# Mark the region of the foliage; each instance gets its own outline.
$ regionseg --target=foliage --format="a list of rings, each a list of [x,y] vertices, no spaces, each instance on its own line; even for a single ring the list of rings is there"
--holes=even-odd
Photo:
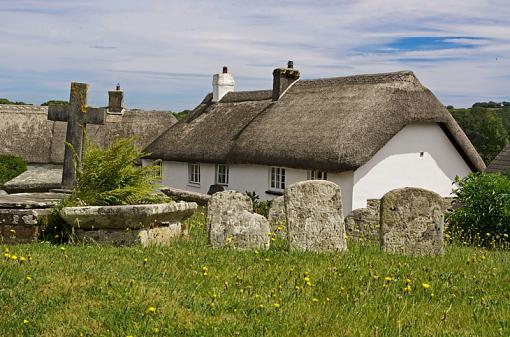
[[[464,131],[487,165],[495,158],[508,142],[508,130],[510,130],[510,119],[508,120],[509,124],[507,129],[501,117],[494,111],[478,107],[470,109],[460,109],[450,110],[453,116]]]
[[[41,106],[58,105],[62,105],[66,106],[70,104],[69,103],[68,101],[56,100],[49,100],[41,104]]]
[[[45,243],[9,246],[5,257],[0,257],[0,301],[3,313],[0,317],[0,336],[273,336],[510,336],[510,312],[508,308],[510,269],[509,251],[487,250],[456,245],[448,246],[445,255],[437,258],[415,257],[381,253],[377,245],[349,242],[349,250],[340,254],[321,254],[273,249],[266,251],[237,251],[230,249],[216,249],[208,246],[203,214],[198,213],[186,222],[190,237],[165,247],[111,247],[72,245],[57,246]]]
[[[135,142],[134,138],[118,139],[104,150],[96,144],[87,141],[84,152],[83,159],[77,166],[76,183],[72,198],[83,205],[120,205],[146,203],[155,201],[153,196],[157,182],[159,178],[159,166],[140,166],[136,164],[147,155]]]
[[[16,177],[22,173],[27,170],[27,165],[25,161],[20,157],[12,155],[0,155],[0,189],[4,183]]]
[[[446,215],[449,223],[449,230],[456,237],[462,238],[462,241],[466,241],[487,246],[494,245],[500,238],[510,236],[510,177],[507,175],[480,173],[473,173],[462,179],[456,178],[455,182],[457,186],[454,190],[456,203],[461,206]]]
[[[271,201],[263,201],[259,200],[260,198],[256,193],[255,191],[250,192],[246,191],[245,194],[249,196],[253,203],[254,212],[261,215],[265,216],[267,219],[269,211],[269,210],[271,206]]]
[[[186,119],[189,115],[191,111],[192,110],[182,110],[184,111],[176,112],[172,112],[172,113],[176,118],[179,121]]]
[[[31,105],[24,102],[19,101],[14,102],[9,100],[9,99],[4,98],[0,98],[0,104],[11,105]]]

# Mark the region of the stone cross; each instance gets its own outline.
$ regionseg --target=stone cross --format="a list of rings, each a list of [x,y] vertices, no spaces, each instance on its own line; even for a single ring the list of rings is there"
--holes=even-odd
[[[76,174],[74,164],[74,158],[75,154],[80,160],[82,158],[83,142],[86,129],[86,124],[104,124],[106,119],[106,108],[91,108],[87,106],[87,98],[88,84],[72,82],[71,85],[69,106],[55,105],[50,105],[48,111],[48,120],[67,122],[66,144],[64,158],[64,167],[62,179],[62,188],[72,188],[75,182]]]

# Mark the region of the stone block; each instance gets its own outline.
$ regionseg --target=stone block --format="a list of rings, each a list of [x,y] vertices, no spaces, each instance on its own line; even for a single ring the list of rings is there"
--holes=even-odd
[[[50,209],[0,209],[0,242],[5,244],[24,243],[36,242],[40,237],[43,228],[42,224],[50,213]]]
[[[285,210],[285,205],[284,196],[279,196],[281,197],[274,198],[271,203],[271,206],[268,213],[268,219],[270,226],[271,232],[275,233],[278,237],[283,238],[287,238],[287,228]]]
[[[196,192],[192,192],[184,190],[171,187],[165,187],[160,190],[166,195],[176,199],[188,202],[194,202],[200,205],[207,205],[211,197],[210,195],[200,193]]]
[[[165,226],[143,229],[99,229],[95,230],[87,229],[75,229],[75,234],[78,241],[89,244],[111,245],[118,246],[125,246],[140,245],[144,247],[152,245],[167,245],[188,234],[185,228],[181,223],[173,223]]]
[[[253,209],[253,205],[251,199],[245,194],[234,191],[226,191],[215,193],[208,202],[207,228],[209,242],[212,247],[223,247],[228,246],[237,249],[267,249],[269,246],[269,223],[266,218],[260,215],[251,213]]]
[[[444,251],[443,233],[444,229],[444,203],[442,197],[434,192],[418,188],[402,188],[393,190],[384,195],[381,201],[380,227],[380,241],[381,249],[386,252],[399,253],[410,255],[441,255]]]
[[[311,251],[315,252],[330,251],[342,251],[347,248],[345,238],[345,230],[340,187],[332,182],[326,181],[312,180],[314,181],[303,181],[291,185],[286,189],[284,194],[286,215],[288,230],[289,247],[293,250]]]
[[[348,237],[357,240],[364,240],[368,241],[379,242],[379,236],[380,228],[379,221],[380,219],[379,208],[369,207],[365,208],[361,208],[353,210],[345,219],[345,223],[346,233]]]
[[[47,192],[53,189],[60,188],[62,179],[62,168],[51,168],[39,167],[28,170],[4,184],[5,191],[9,193],[34,193]]]

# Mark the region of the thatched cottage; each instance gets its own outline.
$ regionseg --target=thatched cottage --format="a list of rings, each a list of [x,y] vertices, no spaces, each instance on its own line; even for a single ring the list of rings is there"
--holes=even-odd
[[[22,105],[0,105],[0,154],[14,154],[22,157],[32,166],[61,165],[63,161],[66,135],[66,122],[57,122],[48,120],[48,107],[44,106]],[[108,145],[118,138],[135,136],[139,146],[146,147],[172,125],[178,121],[169,111],[154,111],[128,110],[123,108],[123,93],[120,89],[109,92],[109,104],[105,125],[87,125],[87,136],[102,146]]]
[[[163,185],[207,194],[211,184],[220,184],[231,190],[254,191],[263,199],[270,199],[281,194],[285,187],[294,182],[310,179],[327,179],[341,186],[345,214],[356,208],[365,207],[367,199],[379,198],[394,188],[409,186],[426,188],[445,196],[450,195],[454,177],[485,169],[484,163],[460,127],[431,91],[424,87],[411,71],[308,80],[299,80],[300,74],[289,61],[288,67],[273,70],[273,90],[235,92],[233,76],[226,69],[213,77],[213,93],[207,95],[186,120],[176,123],[147,147],[152,159],[162,159]]]

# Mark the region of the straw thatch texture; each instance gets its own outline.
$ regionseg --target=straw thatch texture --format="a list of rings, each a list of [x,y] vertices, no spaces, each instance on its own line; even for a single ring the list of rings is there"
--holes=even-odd
[[[486,172],[491,173],[499,172],[503,174],[509,173],[510,169],[510,145],[509,143],[496,157],[487,167]]]
[[[167,160],[230,163],[246,163],[334,171],[354,170],[365,163],[407,124],[421,122],[434,122],[440,124],[473,170],[482,170],[486,167],[474,148],[453,118],[433,94],[420,83],[411,71],[393,73],[298,81],[275,103],[259,92],[228,93],[219,103],[203,102],[190,120],[176,124],[149,146],[148,151],[153,153],[153,157]]]

